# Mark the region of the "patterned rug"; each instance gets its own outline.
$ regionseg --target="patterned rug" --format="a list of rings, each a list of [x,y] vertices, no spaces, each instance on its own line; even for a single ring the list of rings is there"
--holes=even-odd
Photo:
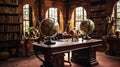
[[[40,67],[41,64],[42,66],[42,62],[37,59],[33,54],[32,56],[28,57],[27,57],[13,58],[6,61],[0,61],[0,67]],[[99,63],[98,65],[94,66],[95,67],[120,67],[120,57],[114,57],[103,54],[105,53],[97,52],[97,57],[96,57]],[[83,67],[83,66],[78,65],[74,63],[72,63],[72,66],[71,66],[67,63],[65,61],[65,67]]]

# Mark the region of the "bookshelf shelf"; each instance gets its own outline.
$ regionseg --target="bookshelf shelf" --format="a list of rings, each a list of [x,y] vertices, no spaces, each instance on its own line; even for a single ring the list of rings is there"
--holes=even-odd
[[[15,3],[5,4],[7,3],[0,3],[0,6],[5,7],[18,7],[19,5]]]
[[[21,24],[21,23],[8,21],[9,22],[3,23],[3,21],[1,21],[0,25],[17,25]]]
[[[1,15],[6,16],[18,16],[20,14],[16,13],[0,13],[0,17]]]

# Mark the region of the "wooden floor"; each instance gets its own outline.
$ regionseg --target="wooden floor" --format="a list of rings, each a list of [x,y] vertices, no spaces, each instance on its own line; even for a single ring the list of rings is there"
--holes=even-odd
[[[0,67],[40,67],[41,64],[42,66],[42,62],[41,62],[33,55],[34,56],[27,57],[17,58],[13,58],[6,61],[0,61]],[[103,54],[105,53],[97,52],[97,56],[96,56],[99,63],[98,65],[92,67],[120,67],[120,57],[114,57]],[[86,66],[77,65],[79,64],[72,63],[72,66],[68,65],[70,64],[65,62],[65,67],[84,67]]]

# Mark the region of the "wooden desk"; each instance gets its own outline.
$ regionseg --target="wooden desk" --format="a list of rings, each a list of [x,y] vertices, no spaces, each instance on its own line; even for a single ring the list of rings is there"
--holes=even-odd
[[[108,44],[108,48],[107,46],[108,50],[107,49],[106,54],[113,56],[120,56],[120,38],[116,38],[108,37],[106,39]]]
[[[95,48],[102,45],[103,41],[101,40],[96,39],[86,40],[82,40],[80,37],[79,41],[75,42],[72,42],[71,39],[67,40],[69,39],[64,39],[61,41],[56,41],[56,44],[54,45],[46,45],[42,43],[43,44],[38,44],[37,42],[33,43],[33,48],[38,59],[39,58],[44,63],[45,67],[64,67],[64,53],[66,52],[73,51],[72,54],[72,62],[79,63],[80,65],[79,61],[81,61],[81,63],[82,63],[86,62],[87,64],[87,65],[91,66],[95,64],[99,64],[98,63],[96,59],[96,52]],[[41,59],[38,55],[38,52],[42,52],[44,55],[45,60]],[[80,55],[81,49],[83,54],[84,55]],[[78,59],[81,57],[82,58],[82,62],[81,59]],[[81,56],[78,58],[76,57]]]

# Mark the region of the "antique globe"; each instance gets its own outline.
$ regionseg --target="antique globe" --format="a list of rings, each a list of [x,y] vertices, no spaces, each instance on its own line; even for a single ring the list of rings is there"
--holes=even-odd
[[[41,22],[40,26],[40,30],[41,34],[45,36],[46,37],[48,37],[48,40],[45,41],[45,44],[49,45],[54,44],[56,43],[54,41],[53,43],[50,37],[54,36],[59,30],[59,26],[58,22],[57,22],[52,18],[46,18],[48,19],[43,19]]]
[[[83,31],[81,32],[85,34],[86,35],[82,38],[84,39],[88,39],[92,38],[88,35],[91,34],[94,30],[95,26],[93,21],[89,19],[82,21],[80,25],[80,30]]]

